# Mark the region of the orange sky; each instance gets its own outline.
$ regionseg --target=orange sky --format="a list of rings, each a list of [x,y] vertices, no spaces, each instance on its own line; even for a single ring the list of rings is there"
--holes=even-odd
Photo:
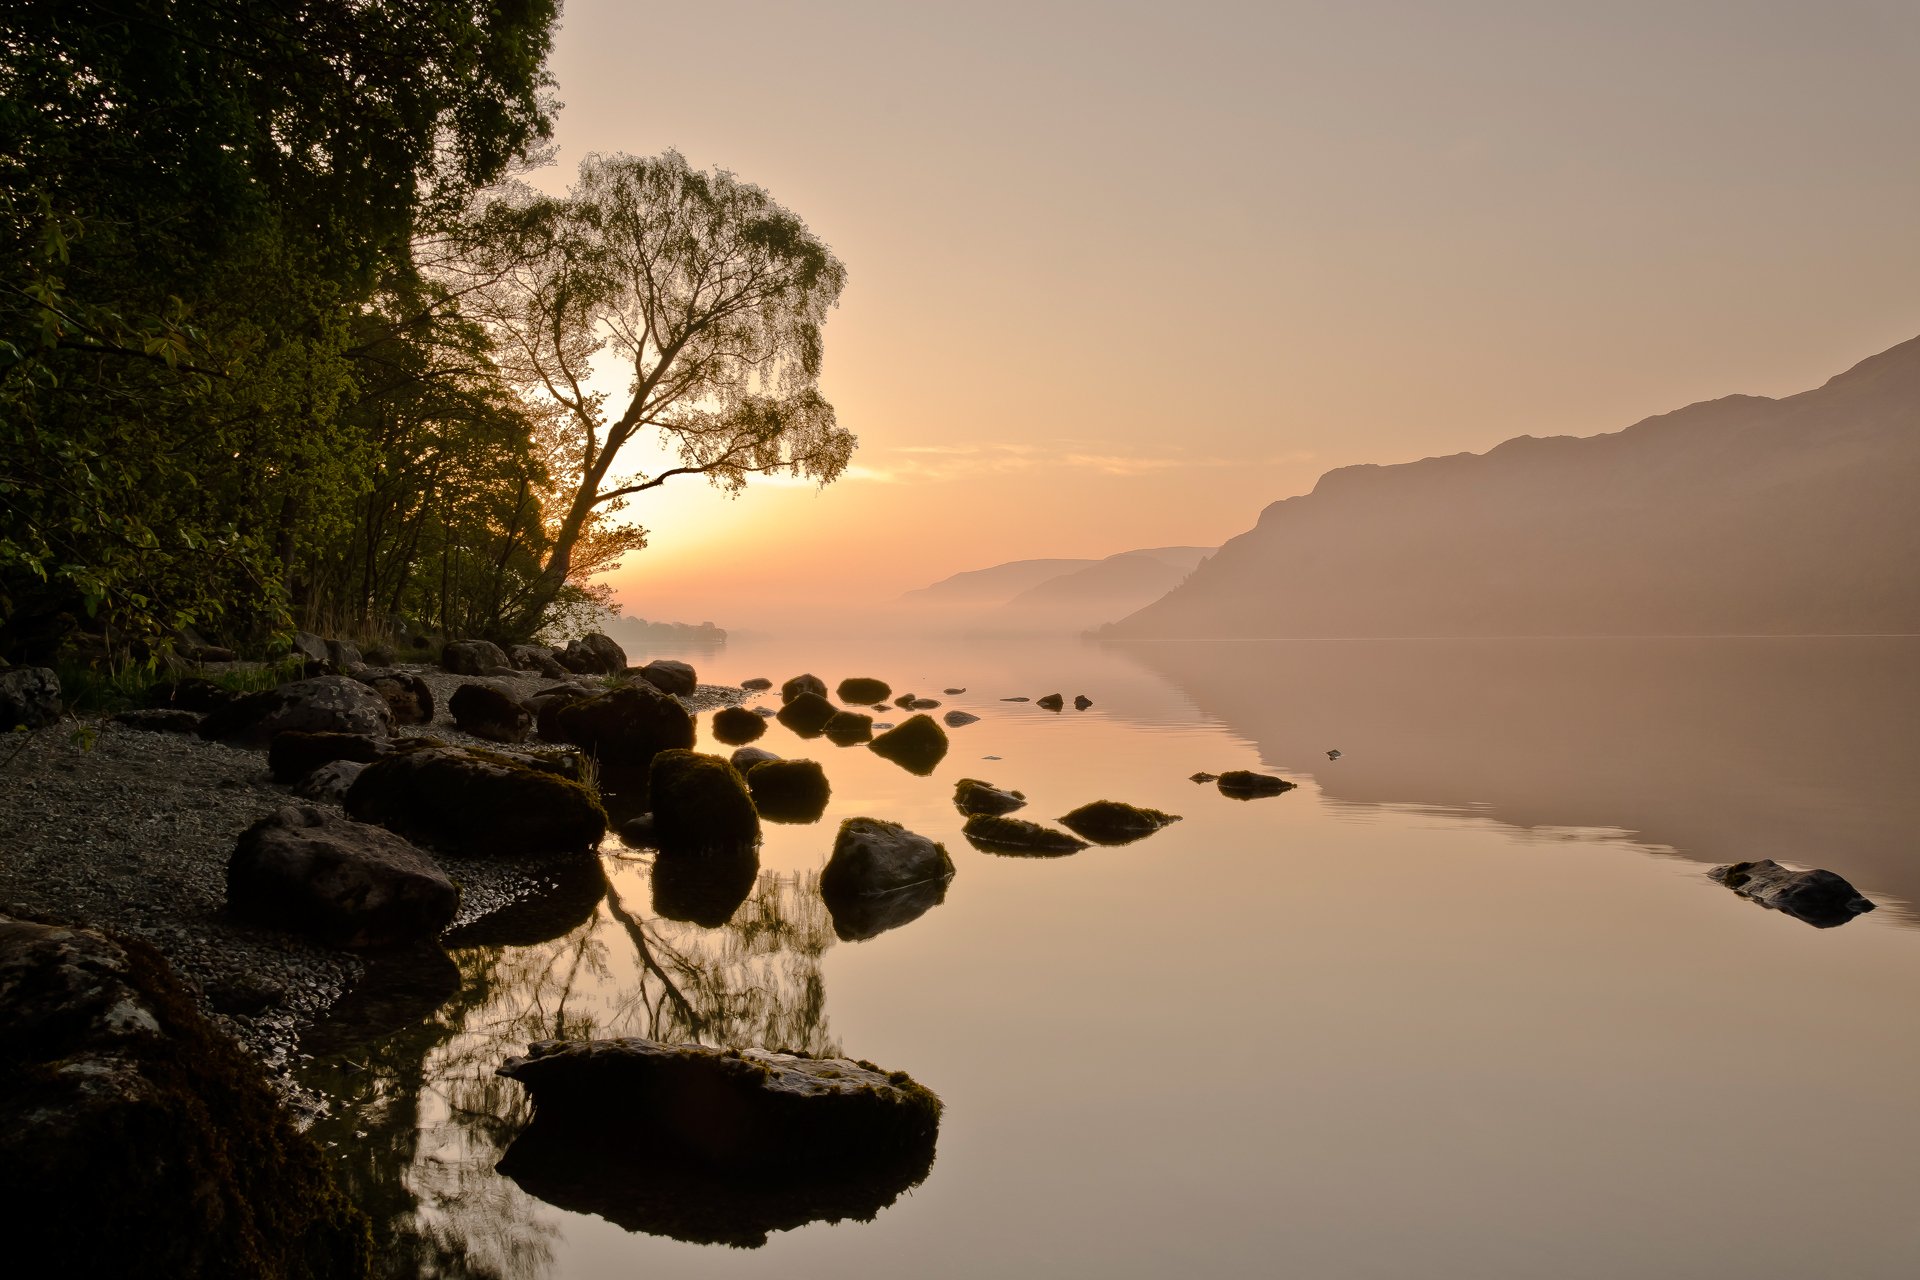
[[[1920,331],[1920,169],[1911,140],[1920,87],[1920,8],[1905,0],[1822,3],[1100,3],[711,3],[676,6],[569,0],[553,64],[562,100],[559,165],[535,180],[561,190],[586,152],[682,150],[694,165],[731,168],[801,215],[847,264],[850,282],[828,326],[824,392],[862,442],[852,474],[824,490],[759,483],[731,502],[694,481],[656,491],[631,511],[654,540],[612,577],[630,615],[741,626],[787,614],[796,600],[880,600],[962,569],[1033,556],[1097,556],[1141,546],[1215,543],[1249,527],[1264,503],[1304,491],[1329,467],[1485,448],[1516,434],[1592,434],[1717,394],[1795,392]]]

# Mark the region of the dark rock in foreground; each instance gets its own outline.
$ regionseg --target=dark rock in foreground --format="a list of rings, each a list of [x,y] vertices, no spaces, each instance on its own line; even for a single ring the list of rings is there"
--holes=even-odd
[[[657,659],[639,668],[636,674],[642,679],[666,693],[691,697],[697,686],[697,676],[694,668],[686,662],[668,659]]]
[[[422,678],[410,672],[394,670],[363,670],[354,677],[382,696],[396,725],[428,724],[434,719],[435,701],[430,688]]]
[[[691,1241],[757,1248],[770,1233],[814,1221],[869,1220],[931,1170],[941,1110],[939,1098],[901,1072],[886,1072],[868,1063],[751,1049],[726,1050],[629,1038],[582,1042],[539,1041],[498,1070],[527,1088],[534,1104],[534,1121],[510,1147],[498,1168],[530,1193],[566,1209],[598,1214],[625,1228]]]
[[[711,722],[713,735],[717,741],[727,745],[738,745],[754,741],[765,733],[765,722],[762,717],[743,707],[734,706],[722,708],[715,712]]]
[[[814,761],[773,759],[752,763],[744,774],[757,811],[767,820],[791,824],[815,823],[823,815],[831,794],[830,785],[822,765]]]
[[[944,900],[946,889],[956,870],[944,847],[895,823],[860,816],[842,822],[831,857],[821,875],[820,888],[838,936],[844,941],[865,939],[910,922]]]
[[[449,699],[448,708],[458,728],[474,736],[499,743],[518,743],[526,738],[532,727],[532,715],[518,700],[494,686],[476,683],[461,684]]]
[[[644,765],[662,750],[691,748],[696,737],[692,717],[674,698],[645,683],[624,685],[603,694],[565,703],[552,712],[552,722],[559,737],[614,765]]]
[[[841,702],[851,704],[871,704],[885,702],[892,694],[891,686],[885,681],[868,677],[850,677],[841,681],[835,692]]]
[[[1862,895],[1844,878],[1826,869],[1794,871],[1770,859],[1716,866],[1708,871],[1709,877],[1755,902],[1820,928],[1833,928],[1877,907]]]
[[[954,803],[961,813],[968,815],[980,814],[995,815],[1009,813],[1024,807],[1028,801],[1022,792],[997,788],[978,779],[962,778],[955,784]]]
[[[1244,770],[1232,770],[1218,776],[1217,785],[1220,792],[1233,798],[1246,799],[1280,794],[1294,788],[1295,784],[1275,776]]]
[[[968,818],[962,830],[970,843],[983,852],[1029,856],[1058,856],[1075,853],[1088,848],[1087,843],[1068,834],[1025,820],[985,814],[977,814]]]
[[[392,745],[386,740],[355,733],[286,731],[274,736],[268,751],[268,763],[273,780],[282,783],[296,783],[322,766],[338,761],[369,763],[391,753]]]
[[[496,753],[429,747],[400,752],[369,765],[346,794],[346,810],[353,818],[381,824],[408,838],[449,852],[478,855],[563,853],[594,848],[604,834],[608,820],[595,795],[576,782]]]
[[[1148,808],[1142,808],[1116,801],[1100,800],[1079,807],[1060,818],[1060,823],[1079,836],[1101,845],[1123,845],[1140,839],[1170,824],[1181,820],[1179,816]]]
[[[228,909],[241,918],[308,935],[342,947],[381,947],[435,937],[451,923],[458,909],[459,892],[430,857],[387,829],[308,807],[287,805],[243,832],[227,866],[226,889]]]
[[[648,786],[654,821],[654,839],[661,850],[671,852],[729,849],[753,844],[759,837],[759,817],[743,779],[724,757],[677,749],[657,753],[651,764]]]
[[[927,714],[917,714],[875,738],[869,745],[872,751],[915,774],[923,776],[930,774],[947,752],[949,743],[944,730]]]
[[[348,791],[366,767],[366,763],[344,760],[335,760],[316,768],[293,786],[293,794],[304,799],[338,805],[343,804]]]
[[[782,758],[775,753],[761,747],[742,746],[735,749],[729,757],[730,763],[745,777],[750,769],[756,764],[767,761],[774,761]]]
[[[499,646],[484,640],[449,641],[442,649],[441,664],[444,669],[455,674],[482,676],[511,675],[515,671],[506,654]]]
[[[367,1221],[334,1186],[326,1157],[288,1119],[256,1066],[209,1026],[153,949],[87,931],[0,919],[0,1199],[8,1225],[7,1254],[22,1273],[122,1277],[267,1276],[312,1280],[365,1276],[371,1267]]]
[[[550,649],[532,645],[521,644],[508,647],[507,656],[511,665],[518,670],[534,672],[549,679],[559,679],[568,674],[565,668],[559,663]]]
[[[790,703],[802,693],[811,693],[824,699],[828,691],[825,681],[809,672],[786,680],[781,687],[781,698],[783,703]]]
[[[278,733],[291,731],[357,734],[388,738],[394,720],[385,698],[364,684],[348,676],[336,675],[305,679],[285,684],[274,690],[241,696],[209,713],[198,730],[202,737],[257,749],[266,747]]]
[[[557,662],[571,672],[589,675],[618,675],[627,669],[627,657],[621,646],[603,633],[590,633],[569,642],[564,649],[555,651],[554,656]]]

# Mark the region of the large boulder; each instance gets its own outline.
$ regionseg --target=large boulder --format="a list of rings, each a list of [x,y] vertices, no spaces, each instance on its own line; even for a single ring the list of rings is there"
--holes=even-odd
[[[1131,843],[1182,819],[1177,815],[1110,800],[1098,800],[1078,807],[1059,819],[1060,823],[1076,834],[1096,844],[1112,846]]]
[[[271,1276],[302,1280],[368,1275],[371,1249],[367,1221],[333,1183],[329,1159],[290,1120],[256,1065],[207,1023],[156,952],[140,942],[114,941],[94,932],[0,918],[0,1200],[8,1226],[6,1251],[20,1273],[138,1278]]]
[[[825,681],[809,672],[786,680],[781,687],[781,698],[783,703],[790,703],[802,693],[811,693],[824,699],[828,691]]]
[[[292,654],[306,662],[324,664],[328,662],[330,657],[326,640],[312,632],[301,630],[293,633],[290,644]]]
[[[716,711],[711,721],[713,737],[719,742],[731,746],[752,742],[765,734],[765,719],[744,707],[730,706]]]
[[[478,676],[512,675],[514,670],[505,653],[497,644],[483,640],[450,641],[442,649],[441,664],[444,669],[455,674]]]
[[[1064,700],[1061,694],[1055,693],[1036,698],[1033,705],[1052,711],[1058,712],[1064,707]]]
[[[976,814],[969,817],[963,827],[963,833],[973,846],[984,852],[1021,856],[1059,856],[1078,852],[1088,847],[1087,843],[1071,835],[1025,820],[989,814]]]
[[[832,719],[841,712],[821,694],[808,690],[801,690],[785,703],[777,714],[778,721],[801,737],[817,737]]]
[[[954,802],[958,810],[965,815],[1000,815],[1018,810],[1028,803],[1024,793],[1014,790],[1001,789],[978,779],[962,778],[955,785]]]
[[[346,794],[367,766],[366,763],[347,760],[336,760],[320,766],[303,778],[292,788],[293,794],[303,799],[337,805],[344,804]]]
[[[752,762],[745,771],[747,784],[756,808],[762,817],[772,821],[795,824],[816,822],[823,814],[832,793],[822,765],[812,760],[785,760],[774,758]]]
[[[558,706],[551,717],[558,739],[577,745],[603,762],[617,766],[645,765],[661,750],[692,748],[696,736],[693,718],[677,700],[646,683],[635,683]]]
[[[320,733],[289,731],[275,735],[268,750],[268,765],[274,781],[284,783],[298,782],[322,766],[337,761],[369,763],[390,753],[393,748],[390,741],[368,735],[324,732]]]
[[[892,822],[858,816],[842,822],[831,856],[820,878],[821,893],[840,938],[848,941],[864,939],[909,922],[944,900],[947,885],[956,869],[943,846]]]
[[[387,701],[371,688],[348,676],[330,675],[295,681],[268,692],[242,696],[210,713],[200,727],[201,737],[257,748],[265,748],[277,734],[292,731],[358,734],[384,738],[390,736],[393,720]]]
[[[1876,905],[1857,891],[1846,879],[1826,869],[1795,871],[1769,859],[1713,867],[1708,873],[1710,878],[1761,905],[1779,911],[1817,927],[1828,928],[1843,924],[1860,914],[1874,910]]]
[[[657,659],[639,668],[636,673],[642,679],[666,693],[683,696],[690,696],[696,691],[697,681],[695,669],[686,662],[668,659]]]
[[[828,740],[841,747],[871,741],[874,721],[872,716],[857,712],[843,710],[838,712],[823,726],[821,732]]]
[[[0,671],[0,734],[21,726],[31,729],[44,727],[58,720],[63,710],[62,690],[56,672],[46,667],[16,667]]]
[[[286,806],[244,831],[227,866],[227,904],[241,918],[309,935],[343,947],[382,947],[435,937],[452,922],[459,903],[459,891],[427,854],[388,830],[304,806]]]
[[[529,1192],[563,1208],[600,1215],[621,1226],[691,1241],[753,1247],[765,1244],[768,1233],[813,1221],[868,1220],[926,1176],[932,1165],[941,1111],[940,1099],[902,1072],[890,1072],[866,1062],[747,1048],[727,1049],[630,1039],[537,1042],[498,1070],[529,1090],[534,1118],[507,1151],[498,1168]]]
[[[601,633],[591,633],[570,641],[564,649],[554,651],[554,656],[560,665],[575,674],[594,675],[617,675],[627,669],[627,659],[623,649],[609,637]]]
[[[528,735],[532,726],[532,714],[515,698],[494,686],[477,683],[461,684],[449,699],[448,707],[459,729],[480,738],[503,743],[521,743]]]
[[[656,753],[650,765],[648,787],[654,821],[654,837],[660,849],[667,853],[736,848],[754,843],[759,835],[759,818],[743,779],[725,758],[677,749]]]
[[[506,651],[509,662],[517,670],[532,671],[550,679],[563,679],[568,673],[555,657],[552,650],[541,646],[521,644],[509,646]]]
[[[435,702],[431,689],[421,677],[414,673],[390,669],[369,669],[356,673],[355,678],[379,694],[386,701],[395,725],[429,724],[435,717]]]
[[[365,665],[364,655],[358,646],[349,641],[337,639],[327,639],[325,643],[328,667],[336,672],[347,673]]]
[[[775,753],[760,747],[742,746],[735,749],[729,757],[729,761],[744,777],[754,765],[767,761],[776,761],[782,758]]]
[[[849,704],[868,705],[885,702],[892,696],[891,686],[884,681],[869,677],[850,677],[842,680],[836,689],[836,695],[841,702]]]
[[[914,774],[924,776],[930,774],[947,752],[949,743],[945,732],[931,716],[921,713],[912,716],[900,724],[875,738],[869,745],[871,750]]]
[[[346,795],[346,812],[359,820],[379,823],[414,841],[452,853],[476,855],[520,855],[570,852],[594,848],[606,831],[607,817],[595,795],[579,783],[502,755],[440,747],[426,747],[400,752],[369,765]]]

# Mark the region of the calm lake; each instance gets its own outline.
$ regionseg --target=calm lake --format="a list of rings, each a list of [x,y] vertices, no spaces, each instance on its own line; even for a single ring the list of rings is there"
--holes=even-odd
[[[825,764],[834,796],[819,823],[767,826],[753,891],[723,927],[705,928],[651,883],[652,855],[606,843],[606,884],[560,882],[550,904],[456,934],[459,995],[376,1042],[318,1033],[305,1081],[335,1102],[317,1129],[372,1214],[394,1273],[518,1277],[1459,1277],[1910,1277],[1920,1270],[1920,916],[1920,639],[1336,641],[1102,645],[985,641],[739,641],[693,660],[703,682],[868,675],[978,715],[929,778],[773,724],[755,746]],[[492,1071],[534,1038],[629,1035],[842,1054],[911,1073],[946,1102],[931,1175],[872,1219],[773,1231],[758,1248],[688,1243],[542,1203],[493,1169],[528,1115],[521,1088]],[[890,819],[944,843],[958,867],[944,899],[913,921],[861,941],[841,941],[816,889],[838,822],[855,814]],[[1104,797],[1185,816],[1139,843],[1056,858],[997,857],[968,845],[951,794],[961,776],[1025,791],[1038,822]],[[1766,857],[1839,871],[1882,907],[1831,930],[1760,908],[1707,879],[1709,864]],[[1300,785],[1284,795],[1238,802],[1187,776],[1242,768],[1274,771]],[[1058,692],[1070,701],[1060,714],[1000,699]]]

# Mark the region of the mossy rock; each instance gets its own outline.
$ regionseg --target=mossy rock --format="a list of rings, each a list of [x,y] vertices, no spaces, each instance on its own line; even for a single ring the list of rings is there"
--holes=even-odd
[[[1022,792],[998,788],[979,779],[963,778],[955,784],[954,803],[960,812],[967,815],[981,814],[994,815],[1009,813],[1024,807],[1028,801]]]
[[[431,747],[395,753],[366,767],[346,795],[345,808],[353,818],[379,823],[417,842],[452,853],[476,855],[507,855],[564,853],[594,848],[605,833],[608,819],[596,795],[581,784],[493,752]]]
[[[765,720],[754,712],[743,707],[734,706],[723,708],[715,712],[712,721],[712,734],[717,741],[730,746],[737,746],[754,741],[765,733]]]
[[[679,749],[661,752],[654,757],[649,774],[649,790],[654,820],[654,836],[660,850],[669,853],[736,848],[754,843],[759,837],[759,816],[743,779],[725,758]]]
[[[985,852],[1030,856],[1061,856],[1087,849],[1087,843],[1071,835],[1025,820],[996,815],[978,814],[968,817],[962,832],[973,845]]]
[[[787,702],[776,715],[780,722],[795,733],[803,737],[819,736],[830,721],[841,711],[822,694],[803,689]]]
[[[822,765],[810,760],[767,760],[754,763],[747,772],[746,779],[753,801],[761,816],[771,821],[792,824],[817,822],[824,813],[831,795],[831,788]]]
[[[370,763],[390,753],[393,749],[389,742],[366,735],[334,732],[284,731],[275,735],[269,747],[268,762],[273,779],[277,782],[287,784],[298,782],[323,765],[343,760],[359,763]]]
[[[923,713],[917,714],[875,738],[869,745],[871,750],[916,775],[925,776],[931,773],[945,755],[949,745],[946,733],[932,717]]]
[[[842,703],[861,705],[883,703],[892,696],[891,686],[880,679],[866,677],[851,677],[841,681],[836,690],[836,695]]]
[[[826,683],[821,678],[810,673],[806,673],[786,680],[781,687],[781,696],[783,703],[790,703],[803,693],[812,693],[824,700],[828,691]]]
[[[1246,770],[1231,770],[1220,775],[1216,784],[1221,793],[1237,799],[1248,799],[1279,794],[1294,788],[1295,784],[1275,776],[1257,773]]]
[[[1143,838],[1180,819],[1178,815],[1110,800],[1098,800],[1079,807],[1060,818],[1060,823],[1079,836],[1101,845],[1124,845]]]
[[[560,706],[553,718],[561,739],[579,746],[603,761],[615,765],[644,765],[660,751],[693,747],[696,729],[689,713],[677,700],[646,683],[624,684],[608,692]]]
[[[846,746],[871,741],[872,735],[873,717],[860,713],[848,711],[840,711],[822,727],[823,736],[837,745]]]

